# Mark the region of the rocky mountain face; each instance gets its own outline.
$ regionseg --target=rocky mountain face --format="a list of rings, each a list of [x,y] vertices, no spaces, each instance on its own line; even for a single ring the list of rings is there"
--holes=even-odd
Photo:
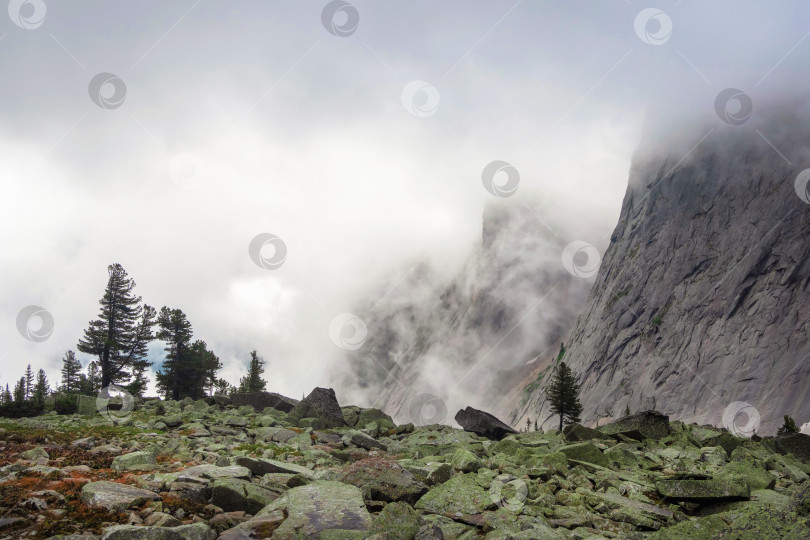
[[[362,348],[350,353],[352,379],[336,383],[340,386],[358,385],[371,395],[375,405],[391,413],[396,419],[420,425],[452,421],[452,412],[471,404],[505,417],[519,403],[526,380],[532,380],[539,369],[549,363],[585,302],[591,283],[571,277],[561,265],[560,254],[566,241],[550,228],[548,215],[540,207],[508,199],[488,205],[484,212],[481,241],[456,277],[445,282],[426,264],[418,265],[403,279],[398,277],[357,312],[368,327],[368,336]]]
[[[300,402],[269,394],[250,394],[235,400],[224,396],[194,401],[139,400],[134,411],[104,410],[87,415],[48,415],[0,422],[0,533],[5,538],[32,538],[102,540],[221,540],[325,538],[389,540],[514,539],[572,540],[714,538],[805,538],[810,522],[810,436],[798,434],[755,440],[734,436],[724,430],[683,424],[652,411],[628,417],[594,430],[574,423],[560,431],[515,433],[486,412],[468,408],[457,413],[470,432],[443,425],[396,424],[382,410],[340,405],[331,389],[316,388]]]
[[[782,422],[783,414],[790,414],[801,424],[810,418],[810,341],[807,334],[810,315],[810,208],[805,185],[795,186],[796,177],[810,164],[810,121],[800,108],[775,108],[739,127],[716,121],[687,128],[676,137],[649,136],[635,155],[620,216],[587,303],[568,339],[565,359],[580,382],[583,419],[591,424],[632,411],[653,407],[683,421],[729,426],[743,433],[772,434]],[[542,396],[546,381],[541,379],[528,400],[514,410],[512,419],[537,418],[549,426],[554,422]]]

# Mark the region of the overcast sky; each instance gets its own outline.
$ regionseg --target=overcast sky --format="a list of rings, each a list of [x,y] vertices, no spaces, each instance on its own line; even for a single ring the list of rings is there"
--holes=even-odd
[[[0,23],[0,221],[0,359],[2,384],[18,379],[27,363],[44,368],[55,382],[64,352],[73,349],[89,319],[96,318],[110,263],[120,262],[137,283],[136,291],[149,305],[184,309],[196,332],[225,362],[224,377],[236,383],[255,347],[268,362],[269,389],[295,396],[329,382],[344,353],[329,337],[330,320],[352,309],[382,281],[393,281],[423,258],[450,276],[480,237],[481,210],[493,196],[482,185],[483,167],[497,159],[511,164],[521,177],[513,204],[534,204],[578,240],[603,246],[618,216],[632,153],[637,146],[646,112],[679,115],[684,109],[712,114],[716,95],[726,88],[740,88],[754,100],[794,89],[810,56],[810,6],[805,2],[747,2],[535,1],[373,2],[180,0],[173,2],[12,0]],[[31,305],[43,307],[54,319],[53,331],[43,342],[24,339],[15,324],[21,309]],[[278,236],[286,247],[286,259],[276,268],[262,268],[249,257],[250,241],[263,232]],[[162,345],[155,343],[153,358],[160,361]],[[260,253],[274,261],[270,245]]]

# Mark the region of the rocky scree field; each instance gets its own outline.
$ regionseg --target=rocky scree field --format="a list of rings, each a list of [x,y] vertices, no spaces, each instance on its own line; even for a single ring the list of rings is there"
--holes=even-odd
[[[339,405],[332,390],[317,388],[301,402],[266,393],[183,401],[143,400],[123,425],[113,425],[106,417],[50,414],[0,423],[0,538],[45,538],[197,540],[266,538],[381,539],[711,539],[810,538],[810,436],[796,434],[775,438],[740,438],[722,429],[674,422],[654,410],[628,416],[595,430],[575,424],[560,431],[518,433],[488,414],[467,407],[456,420],[472,432],[443,425],[397,425],[381,410]]]

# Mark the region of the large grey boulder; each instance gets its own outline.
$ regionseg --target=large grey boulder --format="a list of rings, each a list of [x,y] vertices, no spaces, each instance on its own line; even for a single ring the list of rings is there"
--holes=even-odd
[[[333,389],[320,388],[316,388],[299,403],[287,414],[290,421],[296,422],[304,418],[319,418],[327,428],[345,427],[345,421],[339,404]]]
[[[455,417],[456,421],[463,429],[494,440],[500,440],[510,434],[518,433],[515,429],[509,426],[494,416],[486,412],[478,410],[468,406],[466,409],[459,410]]]
[[[156,455],[152,452],[146,451],[137,451],[115,457],[112,463],[112,468],[116,470],[127,470],[131,471],[142,470],[151,470],[157,467]]]
[[[195,523],[173,527],[150,527],[130,525],[121,525],[112,527],[106,530],[101,540],[216,540],[217,534],[204,523]]]
[[[317,481],[310,484],[291,489],[280,498],[259,512],[255,519],[278,516],[281,511],[288,516],[273,534],[275,538],[315,538],[319,537],[340,538],[365,538],[373,521],[364,504],[361,490],[355,486],[333,481]]]
[[[632,415],[623,417],[598,428],[598,431],[606,435],[610,435],[620,440],[619,435],[638,440],[649,439],[661,439],[669,434],[669,417],[656,411],[651,410]]]
[[[278,497],[276,493],[251,482],[235,478],[222,478],[215,481],[211,486],[212,498],[212,503],[226,511],[232,511],[243,510],[254,515]]]
[[[428,486],[421,482],[410,472],[395,462],[381,459],[372,458],[356,461],[340,472],[337,479],[342,482],[361,488],[365,500],[388,501],[402,501],[412,504],[428,491]]]
[[[112,511],[121,512],[131,507],[140,505],[148,501],[159,500],[160,496],[153,492],[129,485],[106,481],[86,483],[82,488],[80,498],[83,503],[92,507],[102,507]]]

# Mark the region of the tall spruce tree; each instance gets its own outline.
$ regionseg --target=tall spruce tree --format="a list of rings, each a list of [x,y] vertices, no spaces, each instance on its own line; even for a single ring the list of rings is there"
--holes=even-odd
[[[35,386],[33,396],[35,403],[40,406],[44,403],[45,397],[49,394],[50,390],[49,385],[45,371],[41,368],[38,372]]]
[[[156,378],[158,391],[162,393],[166,399],[180,400],[181,388],[188,383],[184,378],[184,372],[188,372],[190,341],[193,334],[192,327],[185,314],[179,309],[171,309],[164,306],[158,315],[157,322],[159,329],[155,336],[166,343],[165,351],[166,355],[161,370],[156,373]]]
[[[93,395],[98,394],[102,387],[101,384],[101,372],[97,361],[91,361],[87,367],[87,375],[82,374],[80,381],[80,393],[87,395]]]
[[[30,364],[28,364],[24,375],[25,385],[25,400],[29,399],[33,396],[35,385],[35,377],[34,373]]]
[[[68,393],[78,392],[82,368],[81,364],[75,355],[74,351],[68,350],[63,358],[63,364],[61,372],[62,379],[61,382],[61,390]]]
[[[125,384],[132,377],[132,372],[148,367],[151,363],[146,360],[149,342],[155,338],[151,330],[155,323],[156,309],[141,303],[141,297],[133,294],[135,283],[119,263],[108,266],[109,279],[103,296],[99,302],[101,306],[99,318],[90,323],[77,347],[80,352],[97,356],[101,375],[100,384],[102,388],[114,384]]]
[[[579,422],[582,408],[578,398],[579,387],[576,382],[569,367],[563,362],[559,362],[555,368],[552,382],[546,390],[546,398],[549,401],[551,410],[554,414],[558,414],[560,418],[559,425],[559,429],[562,430],[564,421],[568,423]]]
[[[258,355],[256,349],[250,352],[251,359],[246,377],[240,378],[239,391],[241,393],[260,392],[266,390],[266,382],[262,378],[265,363],[262,357]]]
[[[13,395],[13,399],[14,403],[23,403],[26,399],[25,391],[26,383],[25,377],[24,376],[16,383]]]
[[[199,399],[207,395],[213,395],[213,391],[217,381],[217,371],[223,367],[220,360],[213,352],[207,348],[207,344],[201,340],[197,340],[192,345],[190,351],[190,371],[189,376],[193,384],[190,385],[188,396],[194,399]]]

